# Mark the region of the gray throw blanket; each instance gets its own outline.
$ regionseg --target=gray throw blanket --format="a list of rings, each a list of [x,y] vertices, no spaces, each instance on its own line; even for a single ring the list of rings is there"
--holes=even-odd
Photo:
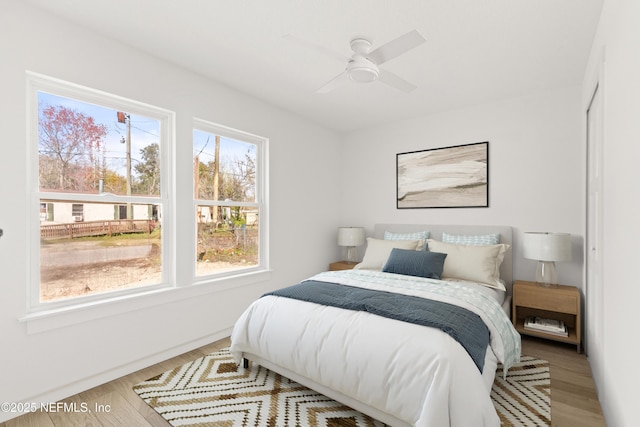
[[[486,350],[489,343],[489,331],[487,327],[478,315],[466,309],[450,304],[418,297],[324,282],[310,280],[299,284],[268,293],[262,296],[273,295],[356,311],[364,311],[377,315],[419,325],[438,328],[452,337],[463,346],[481,372],[483,371]]]

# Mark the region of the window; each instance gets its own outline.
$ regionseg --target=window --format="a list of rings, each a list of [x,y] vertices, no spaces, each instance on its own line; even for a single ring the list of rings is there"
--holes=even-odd
[[[171,277],[169,257],[173,255],[165,237],[172,224],[162,222],[172,211],[168,194],[171,163],[169,145],[174,113],[151,106],[34,74],[28,74],[31,125],[30,133],[33,167],[32,181],[34,222],[34,235],[32,239],[32,265],[39,265],[39,271],[32,280],[30,302],[32,309],[71,304],[133,292],[154,287],[168,286]]]
[[[199,277],[221,275],[260,269],[266,267],[266,254],[264,240],[265,209],[264,194],[264,164],[266,139],[199,120],[195,120],[193,133],[194,195],[194,213],[196,221],[195,275]]]
[[[72,215],[73,219],[75,222],[79,222],[84,220],[84,205],[82,204],[72,204]]]
[[[57,309],[119,299],[124,296],[145,294],[152,290],[174,287],[177,291],[193,295],[215,289],[251,283],[264,277],[268,267],[266,180],[267,139],[197,119],[193,121],[191,146],[173,142],[175,114],[163,109],[33,73],[27,73],[28,90],[31,209],[29,312],[25,320],[49,318],[50,314],[71,312]],[[176,155],[192,156],[194,168],[184,163],[181,171],[193,176],[193,181],[175,180],[174,165]],[[175,194],[194,194],[192,206],[175,206]],[[175,250],[177,237],[187,244],[193,237],[193,251]],[[174,221],[177,208],[180,214],[192,217],[194,221]],[[174,294],[161,292],[156,299],[170,300]],[[191,281],[183,267],[193,265]],[[42,321],[38,328],[49,328]],[[190,287],[192,282],[205,285]]]

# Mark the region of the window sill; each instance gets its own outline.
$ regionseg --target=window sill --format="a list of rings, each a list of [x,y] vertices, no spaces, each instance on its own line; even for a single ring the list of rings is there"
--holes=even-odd
[[[163,288],[75,305],[29,313],[17,320],[27,325],[27,335],[35,334],[107,317],[120,315],[129,312],[171,303],[185,299],[195,298],[229,289],[247,286],[269,280],[271,275],[270,270],[262,270],[258,271],[224,278],[204,280],[192,285],[187,286]]]

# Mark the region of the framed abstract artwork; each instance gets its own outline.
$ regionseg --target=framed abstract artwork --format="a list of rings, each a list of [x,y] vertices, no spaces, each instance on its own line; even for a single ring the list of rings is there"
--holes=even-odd
[[[488,186],[488,141],[470,144],[402,153],[398,153],[396,157],[397,181],[397,209],[424,208],[489,207]]]

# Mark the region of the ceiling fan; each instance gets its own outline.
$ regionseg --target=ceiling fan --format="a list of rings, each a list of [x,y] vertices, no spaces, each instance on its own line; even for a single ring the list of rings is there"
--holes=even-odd
[[[379,81],[397,89],[409,93],[417,87],[393,73],[379,67],[386,62],[401,55],[427,41],[416,29],[373,50],[371,42],[364,38],[353,38],[350,43],[353,54],[349,58],[325,48],[289,35],[285,37],[315,50],[346,62],[345,70],[316,91],[322,94],[330,92],[339,86],[351,80],[356,82],[367,83]]]

